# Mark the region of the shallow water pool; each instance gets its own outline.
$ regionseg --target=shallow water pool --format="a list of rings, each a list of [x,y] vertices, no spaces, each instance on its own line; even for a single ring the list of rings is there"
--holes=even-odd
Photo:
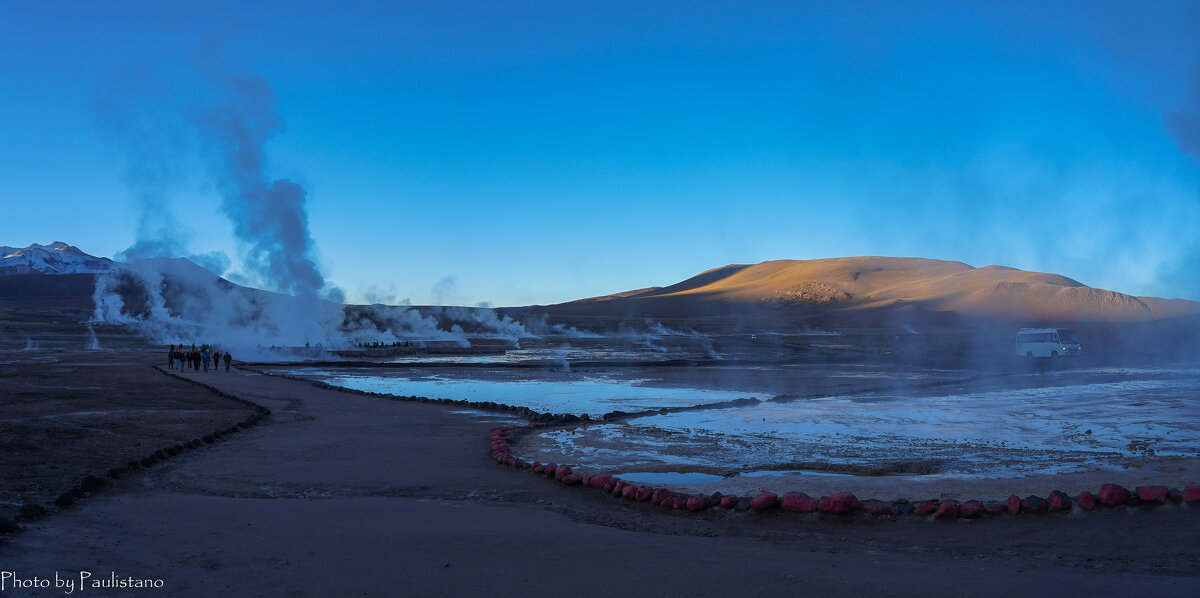
[[[501,403],[526,407],[541,412],[601,415],[614,410],[637,411],[723,402],[754,396],[750,393],[719,390],[674,388],[648,386],[643,379],[622,379],[555,372],[550,379],[483,379],[442,375],[416,375],[339,372],[306,368],[281,372],[322,381],[332,385],[359,390],[397,395]]]

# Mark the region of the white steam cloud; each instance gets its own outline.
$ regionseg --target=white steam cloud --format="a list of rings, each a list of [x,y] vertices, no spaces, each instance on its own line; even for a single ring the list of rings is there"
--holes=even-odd
[[[241,357],[260,356],[270,347],[336,347],[368,342],[388,344],[402,340],[451,340],[466,346],[468,333],[516,341],[532,335],[519,323],[490,309],[442,307],[427,313],[405,307],[374,306],[346,309],[342,291],[327,283],[315,261],[316,247],[309,228],[306,191],[296,182],[269,177],[265,144],[283,129],[272,88],[262,77],[225,71],[214,53],[200,56],[200,90],[189,90],[187,103],[148,73],[132,71],[100,90],[96,104],[102,130],[127,161],[123,177],[139,209],[136,243],[117,256],[128,263],[98,276],[94,296],[94,320],[130,325],[154,342],[210,344],[242,351]],[[223,274],[231,264],[223,254],[190,254],[187,247],[193,235],[171,212],[173,193],[185,184],[193,171],[207,172],[206,186],[220,193],[220,210],[229,220],[239,247],[242,269],[230,278],[274,292],[239,287],[203,268]],[[436,285],[434,295],[443,304],[457,297],[456,279],[448,276]],[[371,300],[396,300],[392,287],[364,292]],[[169,258],[186,255],[191,261]]]

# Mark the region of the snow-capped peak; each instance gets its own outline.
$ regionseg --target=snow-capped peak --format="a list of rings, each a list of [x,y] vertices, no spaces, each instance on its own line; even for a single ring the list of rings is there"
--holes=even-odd
[[[23,248],[0,246],[0,275],[37,273],[52,274],[94,273],[108,271],[116,263],[109,259],[92,256],[69,244],[60,241],[56,241],[47,245],[33,244]]]

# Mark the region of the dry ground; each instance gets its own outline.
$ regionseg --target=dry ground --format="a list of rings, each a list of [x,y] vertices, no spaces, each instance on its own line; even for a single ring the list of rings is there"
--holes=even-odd
[[[13,517],[21,503],[48,504],[88,475],[103,476],[108,469],[140,459],[155,451],[203,436],[215,429],[232,426],[254,410],[202,387],[167,376],[152,368],[153,353],[126,351],[41,350],[0,352],[0,456],[0,516]]]

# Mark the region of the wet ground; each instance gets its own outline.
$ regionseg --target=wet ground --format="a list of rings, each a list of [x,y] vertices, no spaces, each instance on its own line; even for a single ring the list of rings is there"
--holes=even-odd
[[[1031,367],[981,368],[922,368],[887,362],[820,363],[739,356],[733,359],[711,359],[701,350],[662,353],[656,350],[632,348],[619,353],[578,350],[559,362],[546,350],[452,366],[436,361],[353,368],[284,368],[287,373],[350,388],[393,394],[507,403],[542,412],[588,414],[593,420],[610,411],[666,410],[613,421],[553,429],[523,438],[517,452],[530,461],[561,462],[691,491],[741,492],[796,489],[855,489],[889,499],[908,495],[998,498],[1024,489],[1042,494],[1058,487],[1073,493],[1110,480],[1130,484],[1190,485],[1200,474],[1200,370],[1190,367],[1091,367],[1079,361]],[[546,367],[526,367],[531,360]],[[708,408],[678,410],[700,404]]]

